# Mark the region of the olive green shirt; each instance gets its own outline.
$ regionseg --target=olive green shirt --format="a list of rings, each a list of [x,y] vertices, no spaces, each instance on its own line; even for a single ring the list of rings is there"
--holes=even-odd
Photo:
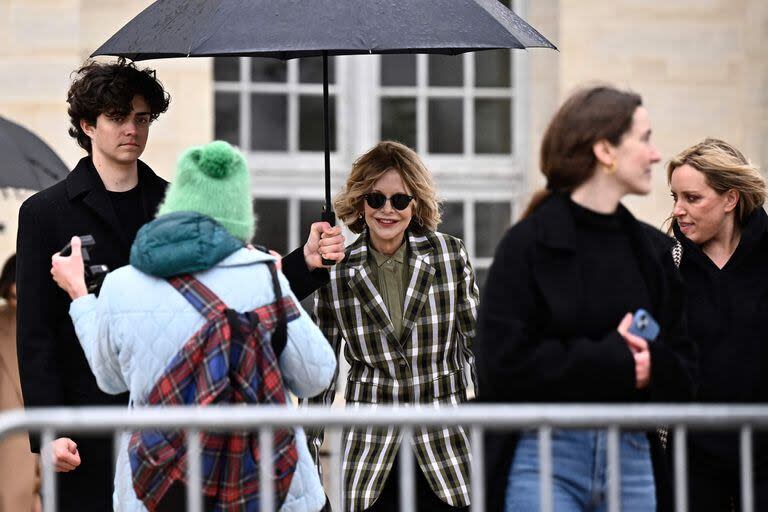
[[[369,245],[370,252],[373,256],[373,281],[386,306],[396,337],[400,336],[402,332],[403,309],[408,277],[406,256],[407,250],[407,243],[403,243],[397,251],[391,256],[378,252]]]

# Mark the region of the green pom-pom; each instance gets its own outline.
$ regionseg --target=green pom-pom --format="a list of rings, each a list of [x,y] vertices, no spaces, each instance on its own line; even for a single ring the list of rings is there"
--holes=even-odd
[[[235,156],[235,151],[230,144],[224,141],[215,141],[201,148],[201,152],[198,163],[199,168],[210,177],[218,179],[223,178],[232,173]]]

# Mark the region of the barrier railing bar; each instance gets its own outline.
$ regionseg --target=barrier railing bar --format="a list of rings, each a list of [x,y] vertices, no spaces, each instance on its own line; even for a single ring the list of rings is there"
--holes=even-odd
[[[538,435],[539,442],[540,480],[540,512],[554,512],[552,474],[553,476],[552,447],[552,427],[548,425],[544,425],[539,428]]]
[[[607,452],[606,456],[608,479],[608,512],[620,512],[621,508],[621,475],[620,452],[620,432],[619,427],[615,425],[610,425],[607,430]]]
[[[38,431],[46,428],[75,431],[84,433],[111,432],[117,429],[135,430],[144,428],[171,429],[182,427],[193,427],[204,430],[230,429],[248,430],[262,426],[281,427],[316,424],[324,425],[328,428],[350,426],[388,427],[392,425],[435,426],[483,425],[486,430],[517,430],[536,427],[545,424],[560,428],[603,428],[607,425],[619,425],[624,429],[651,429],[660,424],[688,424],[702,430],[709,429],[738,428],[749,423],[753,428],[768,427],[768,406],[726,406],[670,405],[658,406],[582,405],[502,406],[484,405],[467,405],[450,409],[389,407],[333,409],[320,407],[292,409],[281,406],[265,406],[249,407],[225,406],[204,408],[188,407],[136,407],[129,412],[124,407],[44,408],[12,411],[0,414],[0,436],[10,431]]]
[[[54,471],[53,456],[51,449],[54,438],[54,431],[51,429],[46,429],[42,432],[40,448],[42,468],[43,512],[55,512],[57,507],[56,484],[56,476]]]
[[[399,455],[400,467],[399,476],[400,480],[399,484],[400,488],[400,510],[403,512],[415,512],[415,496],[416,492],[415,485],[415,466],[413,446],[413,431],[412,427],[406,427],[402,429],[402,439],[398,453]]]
[[[274,450],[273,435],[273,429],[269,427],[262,427],[259,431],[260,453],[260,490],[261,512],[274,512],[276,509],[275,505],[274,472],[274,463],[273,454]]]
[[[670,438],[674,445],[674,474],[675,496],[675,508],[676,512],[688,512],[687,457],[687,427],[679,424],[673,428],[674,436]]]
[[[332,507],[335,510],[345,510],[344,505],[344,491],[343,462],[344,449],[343,430],[339,429],[334,429],[328,434],[334,442],[333,444],[339,448],[331,455],[330,464],[330,474],[329,476],[330,486],[336,493],[338,500],[338,508]]]
[[[741,490],[742,512],[754,512],[754,507],[753,480],[752,474],[753,455],[752,428],[748,424],[741,427],[740,436],[740,446]]]
[[[471,512],[485,512],[485,489],[484,482],[485,478],[484,471],[484,431],[482,427],[474,425],[471,429]]]
[[[203,512],[202,493],[202,477],[201,446],[200,431],[196,429],[190,429],[186,431],[187,453],[187,486],[186,491],[188,512]]]

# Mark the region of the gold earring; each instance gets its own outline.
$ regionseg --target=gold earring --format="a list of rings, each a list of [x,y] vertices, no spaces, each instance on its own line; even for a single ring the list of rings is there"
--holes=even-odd
[[[614,174],[616,171],[616,162],[612,161],[610,165],[605,167],[604,168],[604,172],[607,174]]]

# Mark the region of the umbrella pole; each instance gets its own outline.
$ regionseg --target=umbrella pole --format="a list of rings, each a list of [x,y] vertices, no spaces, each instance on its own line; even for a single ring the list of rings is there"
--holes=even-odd
[[[324,149],[325,171],[325,204],[323,208],[322,220],[328,222],[331,226],[335,226],[335,215],[332,209],[331,203],[330,168],[330,125],[328,79],[328,58],[327,51],[323,51],[323,110],[324,132]],[[322,258],[323,265],[334,265],[335,261]]]

